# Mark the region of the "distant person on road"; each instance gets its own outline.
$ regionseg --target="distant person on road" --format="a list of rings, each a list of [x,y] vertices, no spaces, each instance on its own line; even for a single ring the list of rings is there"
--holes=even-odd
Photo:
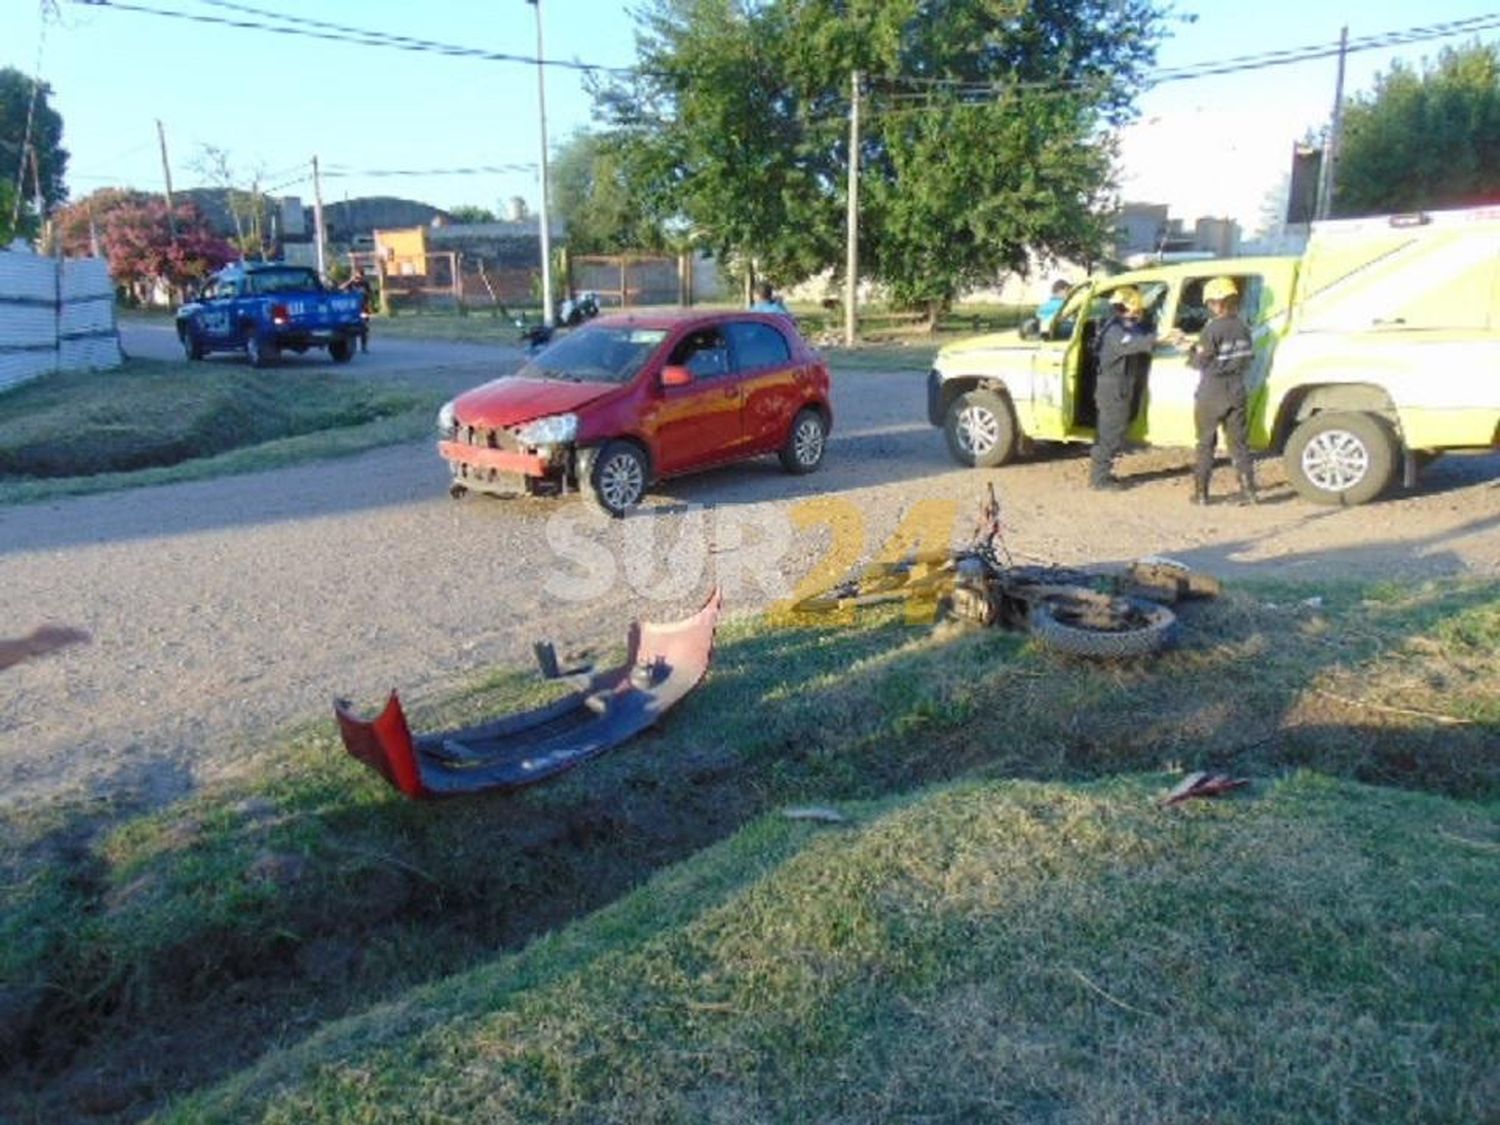
[[[346,291],[359,293],[362,298],[362,311],[363,315],[359,335],[360,351],[368,353],[369,317],[371,310],[371,286],[363,268],[356,266],[351,276],[340,287]]]
[[[1044,336],[1048,334],[1052,323],[1062,308],[1067,294],[1071,287],[1071,283],[1064,279],[1059,279],[1052,284],[1050,297],[1038,307],[1035,313],[1039,333]]]
[[[1095,391],[1097,413],[1095,442],[1091,450],[1091,489],[1117,491],[1127,487],[1113,474],[1114,461],[1124,448],[1133,405],[1144,382],[1157,339],[1154,331],[1142,323],[1144,305],[1141,293],[1135,287],[1123,286],[1108,297],[1114,314],[1103,324],[1098,336],[1098,373]]]
[[[1249,329],[1238,314],[1239,294],[1235,282],[1229,277],[1215,277],[1204,286],[1204,299],[1212,318],[1188,353],[1187,363],[1201,373],[1195,396],[1196,451],[1192,503],[1207,504],[1219,428],[1224,430],[1240,483],[1239,503],[1256,504],[1258,497],[1248,445],[1248,395],[1245,379],[1254,358],[1254,343]],[[1184,337],[1180,330],[1172,334],[1173,342],[1180,343]]]

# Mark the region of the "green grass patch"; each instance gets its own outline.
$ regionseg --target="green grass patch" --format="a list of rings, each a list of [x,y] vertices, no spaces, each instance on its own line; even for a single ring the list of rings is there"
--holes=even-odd
[[[427,432],[442,396],[438,392],[387,381],[362,380],[328,372],[294,374],[215,364],[180,364],[132,360],[114,371],[52,374],[0,395],[0,503],[33,500],[59,495],[257,470],[409,439]]]
[[[1154,807],[1155,778],[1092,784],[977,782],[846,808],[853,825],[828,831],[768,819],[560,936],[329,1031],[166,1119],[183,1121],[506,1120],[1121,1120],[1478,1120],[1487,1114],[1500,1033],[1493,941],[1499,894],[1496,810],[1298,774],[1229,804],[1167,812]]]
[[[343,752],[326,717],[267,747],[240,778],[148,815],[33,807],[7,819],[0,863],[0,975],[36,1028],[68,1029],[78,1066],[151,1068],[128,1052],[179,1025],[234,1028],[156,1085],[143,1100],[206,1085],[278,1039],[292,1014],[304,1027],[389,1000],[181,1111],[180,1119],[762,1119],[1061,1118],[1174,1119],[1461,1119],[1484,1097],[1499,1008],[1493,955],[1500,786],[1500,583],[1436,583],[1413,588],[1255,586],[1187,610],[1184,646],[1154,660],[1100,665],[1051,656],[1014,633],[907,627],[896,612],[867,612],[848,628],[780,629],[759,618],[725,624],[709,681],[654,733],[538,789],[431,804],[407,803]],[[407,701],[421,731],[536,703],[554,688],[506,669],[445,697]],[[1162,812],[1150,800],[1178,770],[1222,768],[1257,780],[1249,796]],[[857,827],[829,830],[760,817],[787,804],[837,803]],[[62,1095],[44,1083],[32,1108],[46,1118]]]

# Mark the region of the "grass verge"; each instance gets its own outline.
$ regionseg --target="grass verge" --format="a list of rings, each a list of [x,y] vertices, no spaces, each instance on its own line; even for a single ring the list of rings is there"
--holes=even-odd
[[[211,1084],[307,1028],[389,999],[181,1110],[178,1119],[536,1119],[1011,1117],[1165,1118],[1251,1120],[1280,1116],[1352,1120],[1388,1116],[1459,1120],[1493,1091],[1482,1060],[1496,1051],[1494,940],[1500,782],[1500,584],[1251,588],[1189,614],[1184,647],[1153,661],[1103,666],[1054,658],[1011,633],[916,630],[877,612],[844,629],[774,629],[759,619],[726,625],[709,682],[654,734],[537,790],[430,805],[408,804],[342,753],[326,719],[269,747],[244,778],[155,813],[33,808],[8,820],[0,889],[0,1033],[14,1066],[0,1116],[57,1118],[109,1090],[128,1109]],[[507,672],[412,708],[418,730],[512,708],[538,698],[528,676]],[[1257,778],[1252,797],[1165,813],[1148,800],[1172,770],[1221,768]],[[839,802],[858,826],[831,833],[760,817],[784,804]],[[613,907],[511,958],[495,957],[613,903]]]
[[[337,374],[296,375],[220,365],[193,365],[132,360],[113,372],[57,373],[0,395],[0,503],[30,501],[63,495],[261,470],[299,461],[353,452],[426,434],[442,396],[437,392],[385,381],[360,380]]]

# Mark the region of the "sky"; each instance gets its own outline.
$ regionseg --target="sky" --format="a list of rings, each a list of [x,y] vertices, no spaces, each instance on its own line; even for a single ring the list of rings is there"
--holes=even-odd
[[[224,148],[242,181],[259,171],[263,186],[312,201],[311,160],[319,157],[324,202],[375,194],[397,195],[445,207],[472,203],[501,213],[512,195],[538,206],[540,141],[537,68],[529,63],[484,61],[297,37],[163,16],[135,9],[167,10],[210,19],[263,22],[268,12],[535,59],[540,10],[546,59],[625,67],[634,61],[633,21],[623,3],[595,0],[360,0],[116,0],[113,8],[60,0],[0,0],[0,62],[49,81],[71,157],[66,181],[74,198],[106,185],[160,190],[163,178],[156,122],[161,120],[176,189],[208,182],[198,169],[205,146]],[[1308,130],[1325,127],[1334,100],[1336,61],[1329,58],[1256,71],[1161,84],[1140,93],[1138,120],[1121,135],[1120,192],[1127,200],[1170,204],[1174,217],[1229,216],[1252,233],[1289,166],[1292,144]],[[1211,4],[1186,1],[1161,49],[1157,66],[1167,68],[1336,41],[1345,24],[1353,38],[1500,12],[1500,0],[1365,0],[1360,4],[1278,0]],[[580,71],[549,66],[546,71],[546,117],[551,147],[595,123]],[[1397,57],[1413,65],[1475,37],[1459,36],[1349,55],[1345,94],[1359,94]]]

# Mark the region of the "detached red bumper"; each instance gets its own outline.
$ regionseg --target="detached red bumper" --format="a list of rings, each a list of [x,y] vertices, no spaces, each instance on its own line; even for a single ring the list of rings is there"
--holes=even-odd
[[[493,789],[511,789],[539,782],[621,744],[660,721],[664,714],[697,686],[708,671],[722,599],[716,588],[696,615],[672,624],[636,623],[630,629],[625,663],[602,673],[583,670],[569,677],[577,687],[555,703],[463,729],[413,736],[394,690],[377,716],[368,719],[355,715],[347,701],[335,700],[334,710],[346,749],[409,798],[437,797]],[[552,657],[544,663],[544,675],[560,676],[550,646],[543,646]]]

